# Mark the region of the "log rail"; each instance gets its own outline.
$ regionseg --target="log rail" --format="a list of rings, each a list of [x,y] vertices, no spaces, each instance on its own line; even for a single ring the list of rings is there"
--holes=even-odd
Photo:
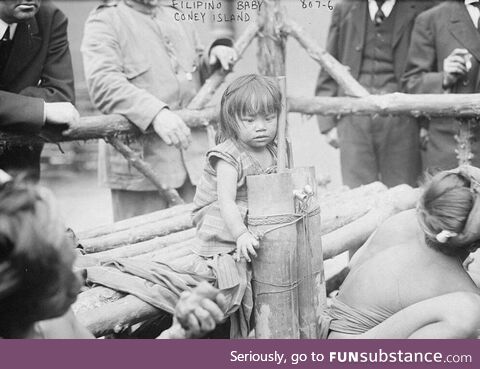
[[[371,95],[364,97],[288,97],[289,112],[311,115],[327,115],[334,116],[357,115],[401,115],[417,117],[423,116],[428,118],[437,117],[454,117],[458,119],[480,118],[480,94],[426,94],[414,95],[399,93],[380,95]],[[61,142],[97,139],[116,136],[124,134],[139,135],[140,131],[125,118],[119,115],[101,115],[97,116],[82,117],[78,123],[63,132],[50,129],[45,129],[38,135],[33,136],[28,134],[0,132],[0,140],[15,145],[27,145],[40,142]],[[190,110],[186,109],[174,111],[186,122],[189,127],[199,127],[218,123],[218,107],[209,107],[201,110]]]

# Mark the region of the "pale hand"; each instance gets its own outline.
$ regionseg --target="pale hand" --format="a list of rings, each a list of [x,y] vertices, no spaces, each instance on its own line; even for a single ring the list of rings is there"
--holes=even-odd
[[[219,61],[223,69],[227,71],[230,70],[233,64],[237,58],[237,54],[235,50],[231,47],[221,45],[217,45],[212,48],[210,52],[209,65],[213,65]]]
[[[420,148],[422,150],[426,150],[429,140],[429,133],[427,129],[422,127],[420,130],[419,134]]]
[[[45,103],[44,108],[45,110],[46,124],[66,125],[70,126],[74,124],[79,122],[80,116],[78,112],[72,104],[68,102],[56,102],[52,103]]]
[[[238,238],[236,242],[237,248],[236,252],[237,256],[237,260],[238,262],[243,256],[248,262],[252,262],[251,261],[250,255],[256,257],[257,255],[255,249],[259,247],[259,243],[258,238],[248,231],[241,234]]]
[[[200,337],[214,329],[218,323],[222,322],[226,318],[222,310],[225,309],[226,301],[224,296],[215,288],[210,285],[206,282],[202,282],[191,291],[182,293],[176,307],[174,317],[174,325],[177,321],[186,332],[187,338]]]
[[[190,129],[180,117],[166,108],[163,108],[154,119],[152,125],[154,130],[161,139],[168,145],[173,145],[176,147],[186,149],[190,143],[191,133]]]
[[[326,139],[327,143],[334,148],[337,149],[339,148],[339,144],[338,131],[336,127],[334,127],[324,134]]]
[[[467,74],[468,70],[467,66],[467,62],[469,58],[469,54],[468,50],[464,49],[457,48],[452,51],[448,57],[444,59],[443,64],[443,87],[448,88],[455,84],[459,78]]]

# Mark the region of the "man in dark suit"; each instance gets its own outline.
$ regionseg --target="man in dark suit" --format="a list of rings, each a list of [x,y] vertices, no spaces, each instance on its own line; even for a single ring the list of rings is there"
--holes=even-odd
[[[433,5],[432,1],[376,0],[342,0],[334,7],[326,49],[339,61],[350,68],[351,73],[371,94],[385,94],[400,91],[400,83],[404,70],[407,51],[414,20],[419,13]],[[380,180],[388,186],[392,186],[403,183],[414,185],[420,172],[419,130],[415,121],[404,117],[364,116],[350,116],[342,118],[318,116],[320,129],[332,146],[340,148],[343,182],[350,187],[354,187]],[[346,96],[344,92],[325,70],[321,70],[316,89],[316,96]]]
[[[409,52],[404,81],[406,91],[412,93],[475,93],[480,91],[480,35],[478,29],[478,22],[480,13],[478,0],[447,1],[424,13],[417,18],[412,34],[412,40]],[[458,131],[458,125],[455,119],[449,118],[434,118],[429,125],[429,137],[424,157],[424,168],[452,169],[458,165],[455,150],[457,144],[454,137]],[[472,162],[473,166],[480,166],[480,144],[477,127],[472,147],[473,157]]]
[[[0,4],[0,129],[5,130],[23,131],[35,133],[39,131],[44,124],[70,124],[79,119],[78,113],[73,106],[74,97],[73,74],[67,36],[67,20],[64,14],[49,1],[31,0],[2,0]],[[26,171],[32,179],[38,180],[39,176],[40,155],[43,145],[23,146],[15,146],[3,141],[0,145],[0,168],[12,173]]]

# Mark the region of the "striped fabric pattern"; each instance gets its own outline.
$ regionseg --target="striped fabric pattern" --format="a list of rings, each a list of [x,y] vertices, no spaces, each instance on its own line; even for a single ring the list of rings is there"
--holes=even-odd
[[[263,169],[259,163],[233,140],[228,139],[222,143],[216,146],[207,153],[207,160],[201,180],[197,188],[194,200],[193,221],[197,228],[197,236],[199,243],[198,253],[205,258],[216,277],[217,286],[222,292],[226,298],[228,308],[226,314],[230,316],[231,327],[230,338],[246,338],[250,331],[253,306],[253,296],[251,282],[251,265],[242,259],[237,263],[231,255],[236,248],[236,243],[221,215],[217,192],[217,178],[215,168],[217,160],[224,160],[237,170],[237,193],[235,201],[242,217],[247,225],[247,206],[248,208],[246,178],[250,175],[268,174],[274,172],[276,167]],[[276,163],[276,147],[273,143],[267,147]]]
[[[207,154],[207,162],[200,182],[197,188],[194,200],[193,221],[197,228],[197,236],[200,241],[199,253],[203,256],[213,256],[219,254],[233,252],[237,246],[221,215],[218,201],[217,188],[217,180],[215,168],[216,162],[221,159],[232,165],[236,169],[238,174],[237,181],[237,195],[235,201],[242,217],[246,225],[247,209],[248,204],[247,195],[246,177],[252,175],[268,174],[275,171],[275,167],[271,168],[263,169],[258,162],[258,161],[245,151],[233,140],[229,139],[211,149]],[[266,147],[272,154],[276,162],[276,147],[273,143]]]

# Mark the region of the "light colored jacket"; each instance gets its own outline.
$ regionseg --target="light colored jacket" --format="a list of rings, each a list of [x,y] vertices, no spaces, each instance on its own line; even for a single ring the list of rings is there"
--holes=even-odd
[[[87,20],[81,49],[83,57],[87,83],[91,99],[96,107],[105,114],[117,113],[125,116],[143,132],[151,131],[150,125],[161,109],[167,106],[173,110],[185,108],[201,86],[206,63],[202,47],[197,34],[191,24],[175,21],[174,14],[179,10],[166,6],[160,6],[155,17],[136,11],[121,1],[116,3],[101,6],[92,12]],[[208,144],[206,128],[192,129],[192,142],[187,150],[181,150],[167,145],[155,134],[144,135],[137,139],[125,140],[131,148],[140,153],[142,157],[161,177],[162,184],[169,187],[178,188],[183,184],[188,176],[193,184],[197,184],[201,175]],[[128,163],[126,159],[102,141],[99,154],[99,180],[111,188],[138,191],[155,190],[154,186]]]

